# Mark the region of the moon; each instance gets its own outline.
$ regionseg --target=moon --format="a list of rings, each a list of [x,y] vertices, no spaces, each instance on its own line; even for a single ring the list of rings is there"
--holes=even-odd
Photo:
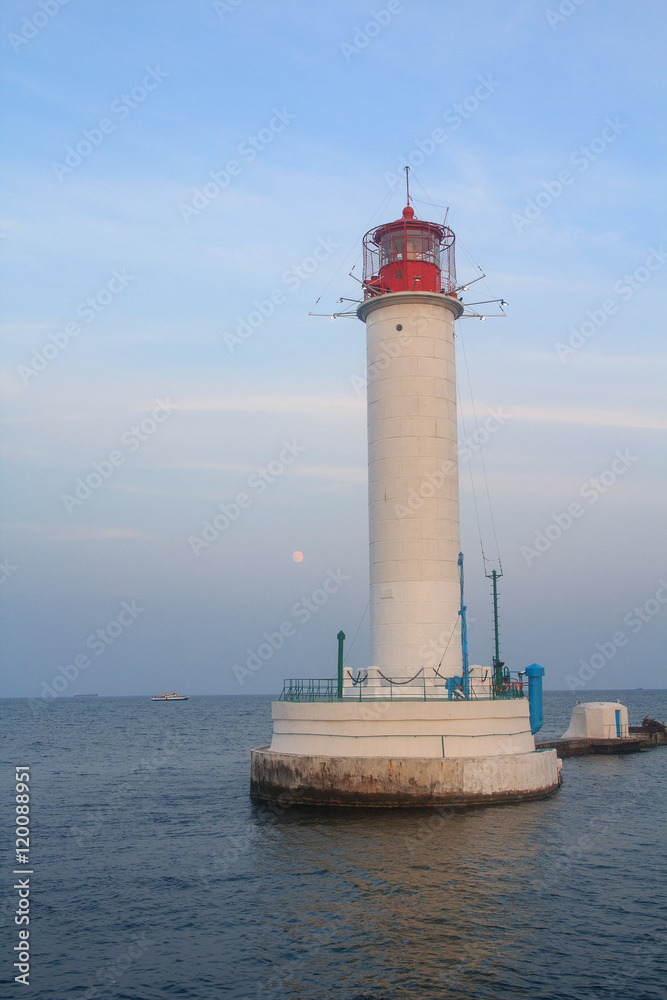
[[[295,563],[299,563],[303,561],[304,557],[302,552],[300,551],[295,551],[292,556],[293,560]]]

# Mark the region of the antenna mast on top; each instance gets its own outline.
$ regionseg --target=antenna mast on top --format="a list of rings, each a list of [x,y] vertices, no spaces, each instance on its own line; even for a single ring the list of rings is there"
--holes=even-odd
[[[405,166],[406,180],[406,185],[407,203],[408,207],[410,204],[409,181],[409,166]]]

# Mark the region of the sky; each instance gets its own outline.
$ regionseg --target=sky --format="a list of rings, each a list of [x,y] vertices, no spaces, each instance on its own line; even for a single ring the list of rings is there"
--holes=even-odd
[[[465,557],[471,662],[489,664],[492,653],[491,590],[483,572],[500,564],[501,655],[513,671],[536,661],[546,667],[545,687],[591,693],[600,689],[663,687],[667,612],[664,299],[667,270],[664,194],[667,9],[657,3],[607,0],[307,2],[303,0],[95,0],[5,0],[2,8],[4,161],[0,248],[3,255],[2,396],[1,696],[48,701],[77,692],[137,696],[177,689],[189,694],[276,694],[285,678],[334,676],[339,629],[346,633],[346,668],[368,666],[368,553],[364,326],[355,318],[328,318],[359,295],[361,239],[371,225],[399,217],[405,201],[401,170],[408,163],[417,215],[449,224],[456,233],[458,279],[472,282],[466,301],[504,298],[507,317],[457,321],[460,433],[470,455],[460,463],[461,534]]]

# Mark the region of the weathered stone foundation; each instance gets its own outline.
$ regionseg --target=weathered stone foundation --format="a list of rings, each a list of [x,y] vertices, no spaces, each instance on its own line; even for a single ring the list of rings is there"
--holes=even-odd
[[[555,750],[541,750],[528,753],[489,757],[430,758],[346,757],[315,756],[276,752],[266,746],[251,751],[251,794],[255,799],[292,804],[353,807],[424,807],[444,805],[481,805],[518,802],[546,797],[556,790],[561,782],[560,763]]]

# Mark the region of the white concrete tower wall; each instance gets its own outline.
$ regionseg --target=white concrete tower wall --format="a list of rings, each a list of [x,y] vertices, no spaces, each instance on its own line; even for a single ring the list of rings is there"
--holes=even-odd
[[[396,292],[369,299],[358,308],[358,315],[367,325],[369,475],[371,664],[390,677],[410,677],[424,665],[428,677],[444,655],[439,673],[444,677],[462,673],[459,607],[460,602],[458,556],[460,550],[454,324],[464,309],[455,297],[440,293]]]

